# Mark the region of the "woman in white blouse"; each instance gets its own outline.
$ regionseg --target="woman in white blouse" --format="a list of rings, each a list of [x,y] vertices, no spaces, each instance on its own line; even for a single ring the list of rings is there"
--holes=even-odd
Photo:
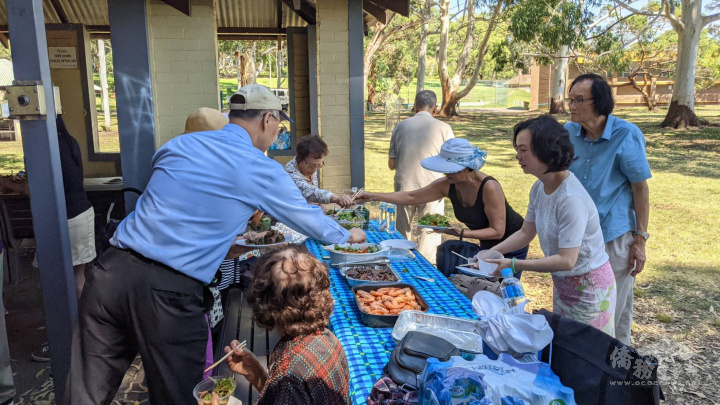
[[[490,260],[488,253],[478,252],[478,258],[498,265],[497,276],[503,268],[511,268],[515,271],[551,272],[553,280],[553,304],[555,312],[585,323],[614,336],[614,318],[616,295],[614,275],[606,253],[598,213],[593,201],[580,182],[568,168],[574,160],[574,149],[566,129],[548,114],[517,124],[514,129],[514,145],[517,152],[516,158],[524,172],[538,177],[530,192],[529,206],[521,229],[492,249],[502,253],[507,253],[526,245],[537,236],[545,256],[541,259],[529,260],[502,259]]]
[[[330,153],[327,144],[317,135],[309,135],[302,138],[297,145],[296,150],[296,156],[283,167],[288,173],[300,190],[302,194],[309,203],[322,204],[334,203],[339,205],[344,208],[354,204],[350,196],[346,195],[335,194],[328,190],[324,190],[319,187],[318,170],[324,166],[323,159]]]

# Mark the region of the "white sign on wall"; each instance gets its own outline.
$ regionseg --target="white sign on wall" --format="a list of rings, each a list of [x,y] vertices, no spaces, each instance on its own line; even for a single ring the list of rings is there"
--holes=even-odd
[[[75,69],[77,68],[77,64],[76,47],[49,47],[49,60],[50,68]]]

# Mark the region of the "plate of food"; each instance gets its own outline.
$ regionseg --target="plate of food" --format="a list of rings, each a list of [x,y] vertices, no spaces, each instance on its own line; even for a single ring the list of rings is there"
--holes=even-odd
[[[366,265],[360,264],[356,265],[352,264],[348,264],[340,267],[340,272],[346,279],[351,287],[357,285],[377,283],[398,282],[401,280],[399,274],[386,264],[370,265]]]
[[[399,314],[405,311],[412,310],[425,312],[430,308],[414,286],[404,283],[386,283],[384,284],[368,284],[358,285],[351,288],[361,315],[361,319],[364,324],[371,327],[393,327],[398,318]]]
[[[277,246],[285,243],[289,243],[293,241],[293,234],[284,234],[272,229],[268,231],[256,233],[252,232],[243,235],[244,239],[239,239],[235,241],[235,244],[242,246],[248,246],[262,248]]]
[[[493,264],[482,261],[478,261],[477,263],[456,266],[457,270],[464,274],[477,277],[481,277],[490,279],[494,279],[498,277],[492,275],[498,266],[497,264]]]
[[[416,242],[404,239],[388,239],[380,242],[379,244],[382,246],[386,246],[392,248],[398,248],[402,249],[411,250],[417,248],[418,244]]]
[[[428,214],[420,218],[417,223],[418,227],[425,229],[440,230],[446,230],[451,228],[449,221],[444,215],[438,214]]]
[[[355,244],[344,243],[344,244],[325,245],[322,248],[330,253],[330,264],[335,265],[345,262],[354,262],[365,261],[376,258],[383,255],[388,249],[387,247],[383,247],[372,243],[361,243]]]
[[[232,376],[228,376],[226,377],[213,377],[205,379],[194,388],[193,393],[198,403],[205,405],[210,405],[212,402],[212,394],[216,392],[220,399],[219,403],[222,405],[227,405],[236,387],[236,382]]]

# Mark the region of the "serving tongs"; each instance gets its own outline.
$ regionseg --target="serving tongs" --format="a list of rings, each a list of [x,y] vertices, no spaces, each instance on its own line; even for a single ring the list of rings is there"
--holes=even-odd
[[[342,262],[336,264],[336,266],[360,265],[381,264],[388,264],[392,261],[388,258],[378,258],[376,259],[360,261],[356,261]]]

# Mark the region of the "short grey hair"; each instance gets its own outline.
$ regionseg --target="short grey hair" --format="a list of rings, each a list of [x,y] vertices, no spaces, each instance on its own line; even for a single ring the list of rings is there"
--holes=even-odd
[[[414,106],[417,108],[432,108],[436,107],[437,103],[437,96],[433,91],[429,90],[422,90],[416,94],[415,99]]]

